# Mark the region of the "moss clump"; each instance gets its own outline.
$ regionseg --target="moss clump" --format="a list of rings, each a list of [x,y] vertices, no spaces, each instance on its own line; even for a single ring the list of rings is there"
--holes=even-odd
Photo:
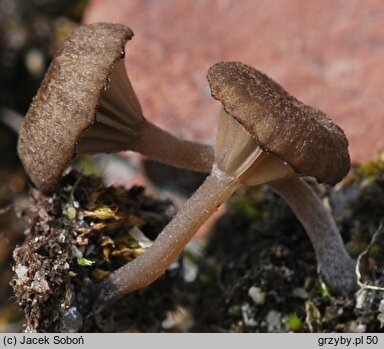
[[[365,178],[368,177],[379,177],[383,176],[384,172],[384,150],[379,153],[377,157],[359,166],[357,170],[357,174]]]
[[[298,332],[300,332],[303,328],[303,323],[300,317],[295,313],[290,313],[292,314],[289,314],[286,321],[289,331]]]

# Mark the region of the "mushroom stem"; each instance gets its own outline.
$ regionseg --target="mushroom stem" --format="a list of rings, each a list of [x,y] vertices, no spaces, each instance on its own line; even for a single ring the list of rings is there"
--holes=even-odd
[[[314,247],[317,258],[319,270],[324,277],[325,281],[345,295],[349,294],[355,290],[357,286],[355,275],[355,264],[348,254],[345,248],[337,227],[330,213],[325,208],[320,199],[312,189],[301,178],[293,178],[269,183],[270,187],[279,195],[285,199],[305,229]]]
[[[140,289],[148,285],[154,281],[165,272],[172,262],[174,262],[200,226],[216,211],[218,207],[230,197],[234,191],[242,185],[236,179],[227,175],[214,166],[212,172],[179,212],[165,228],[146,252],[127,264],[117,270],[101,283],[97,290],[98,298],[102,304],[107,304],[116,300],[122,296],[133,291]]]
[[[211,146],[185,140],[175,137],[170,133],[158,127],[152,123],[144,120],[140,126],[140,130],[137,132],[137,136],[133,138],[132,142],[129,142],[129,150],[135,151],[147,156],[152,159],[172,166],[197,171],[209,173],[211,170],[214,157],[214,150]]]

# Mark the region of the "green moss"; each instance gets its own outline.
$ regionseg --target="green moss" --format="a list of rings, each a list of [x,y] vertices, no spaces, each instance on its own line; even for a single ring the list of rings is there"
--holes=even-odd
[[[234,208],[243,216],[247,219],[250,220],[257,220],[261,218],[262,218],[262,212],[250,199],[245,196],[241,195],[243,196],[238,196],[234,199],[233,204]]]
[[[289,313],[287,320],[286,319],[287,325],[289,330],[295,332],[300,332],[303,328],[303,323],[299,316],[295,313],[291,313],[290,315]]]
[[[360,254],[365,250],[367,246],[366,243],[362,243],[361,241],[353,240],[346,245],[347,252],[353,259],[357,259]]]
[[[82,168],[82,173],[86,176],[93,176],[91,175],[99,176],[100,174],[98,169],[95,163],[92,158],[93,157],[88,156],[84,156],[82,157],[81,157],[80,161]]]
[[[95,262],[83,257],[79,257],[81,258],[77,258],[77,264],[80,266],[92,266]]]
[[[214,279],[211,275],[207,274],[200,274],[199,277],[200,284],[201,283],[207,286],[214,286],[216,284]]]
[[[383,253],[383,248],[380,244],[376,242],[377,243],[373,243],[370,247],[369,252],[371,254],[382,255]]]
[[[357,173],[364,178],[369,177],[378,177],[383,175],[384,173],[384,151],[383,151],[379,153],[379,154],[376,158],[365,163],[359,166],[357,170]]]

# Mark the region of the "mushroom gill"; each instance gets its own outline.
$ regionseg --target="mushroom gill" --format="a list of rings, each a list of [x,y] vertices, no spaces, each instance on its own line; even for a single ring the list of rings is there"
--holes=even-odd
[[[125,294],[146,286],[161,276],[180,253],[197,230],[242,184],[249,185],[268,183],[286,199],[304,226],[314,247],[318,261],[319,268],[326,281],[344,294],[352,292],[356,286],[353,260],[348,256],[337,228],[330,213],[324,208],[321,201],[313,191],[300,177],[304,174],[332,184],[342,179],[348,171],[350,164],[348,149],[348,142],[342,130],[337,126],[323,113],[302,103],[290,95],[279,85],[264,74],[253,68],[238,62],[223,62],[215,65],[208,70],[208,78],[212,96],[221,102],[223,110],[220,116],[215,151],[215,156],[210,175],[163,230],[149,249],[142,255],[111,274],[100,286],[100,299],[108,301],[114,300]]]

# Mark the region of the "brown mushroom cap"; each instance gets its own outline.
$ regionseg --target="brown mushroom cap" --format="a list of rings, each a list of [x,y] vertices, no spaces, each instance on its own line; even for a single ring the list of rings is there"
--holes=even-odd
[[[239,62],[222,62],[216,64],[209,69],[207,76],[213,97],[222,103],[225,112],[234,118],[252,135],[263,150],[274,154],[293,167],[297,173],[314,177],[319,181],[333,185],[342,179],[350,169],[350,159],[348,151],[348,141],[342,129],[333,123],[331,119],[322,112],[310,106],[304,104],[289,94],[277,83],[261,72],[249,66]]]
[[[131,29],[122,25],[100,23],[91,25],[78,27],[70,36],[53,60],[38,92],[33,100],[20,132],[18,144],[18,153],[28,174],[37,187],[43,191],[52,190],[63,171],[75,153],[76,143],[84,131],[95,122],[95,114],[100,94],[105,88],[114,63],[124,56],[124,46],[133,36]]]

